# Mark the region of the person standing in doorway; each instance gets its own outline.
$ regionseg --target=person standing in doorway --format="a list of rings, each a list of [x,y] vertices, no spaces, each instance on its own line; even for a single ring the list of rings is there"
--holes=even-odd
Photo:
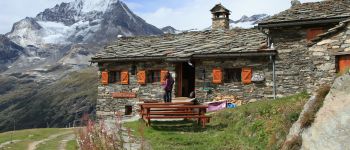
[[[168,102],[169,104],[172,100],[172,92],[173,88],[174,80],[172,77],[170,72],[169,71],[166,75],[166,79],[164,87],[163,85],[164,91],[164,102],[166,103]]]

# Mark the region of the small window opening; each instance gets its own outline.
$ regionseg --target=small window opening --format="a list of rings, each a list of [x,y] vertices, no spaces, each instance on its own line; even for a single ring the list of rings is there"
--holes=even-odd
[[[227,83],[237,82],[241,82],[242,80],[241,74],[242,70],[241,68],[234,68],[230,69],[224,69],[224,82]]]
[[[110,71],[108,77],[109,75],[109,80],[108,78],[109,82],[110,83],[116,83],[121,81],[120,72],[121,71]]]
[[[161,77],[160,72],[160,70],[149,70],[147,73],[147,83],[151,83],[160,82]]]

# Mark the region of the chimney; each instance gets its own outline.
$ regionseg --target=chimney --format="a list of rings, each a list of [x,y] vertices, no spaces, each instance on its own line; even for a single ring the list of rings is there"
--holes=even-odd
[[[291,0],[291,7],[293,7],[297,5],[300,5],[302,3],[298,0]]]
[[[213,16],[212,21],[212,30],[227,30],[229,29],[229,25],[230,19],[229,20],[230,10],[226,9],[224,6],[219,3],[219,4],[216,5],[210,10]]]

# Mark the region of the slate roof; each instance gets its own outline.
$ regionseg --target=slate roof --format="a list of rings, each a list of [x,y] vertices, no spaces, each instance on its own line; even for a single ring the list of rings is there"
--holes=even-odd
[[[221,4],[217,4],[210,10],[212,13],[221,12],[226,12],[230,13],[232,11],[229,10]]]
[[[350,17],[350,1],[348,0],[327,0],[329,1],[312,2],[299,4],[268,18],[259,22],[259,25],[278,23],[287,22],[299,21],[314,20],[330,19],[341,18],[345,18]]]
[[[226,57],[234,54],[238,56],[245,54],[246,55],[270,55],[276,51],[266,49],[262,50],[261,46],[266,42],[266,35],[255,29],[231,29],[233,30],[219,31],[187,32],[188,33],[174,34],[168,34],[160,36],[155,36],[147,37],[143,36],[135,37],[125,37],[111,45],[106,47],[99,53],[92,57],[92,62],[114,61],[118,61],[154,59],[168,59],[166,60],[175,59],[174,60],[188,59],[196,57],[204,57],[208,56],[215,57]]]

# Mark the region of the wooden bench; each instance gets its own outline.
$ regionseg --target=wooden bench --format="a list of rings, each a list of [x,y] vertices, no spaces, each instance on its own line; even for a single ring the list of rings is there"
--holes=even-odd
[[[158,104],[156,105],[142,105],[141,115],[142,117],[146,122],[147,126],[151,126],[151,119],[169,119],[182,118],[186,119],[193,118],[198,119],[198,124],[202,123],[202,127],[204,128],[206,123],[210,121],[210,117],[205,115],[206,111],[208,107],[207,105],[197,105],[171,104]],[[193,111],[198,108],[198,112]],[[163,111],[158,111],[158,110],[162,110]]]
[[[145,116],[145,112],[146,113],[144,108],[143,107],[143,106],[150,105],[192,105],[195,103],[191,102],[177,102],[167,103],[162,102],[158,103],[143,103],[139,104],[140,110],[139,109],[139,113],[142,119],[144,114]],[[160,108],[156,109],[152,109],[152,111],[185,111],[188,109],[184,108]]]

